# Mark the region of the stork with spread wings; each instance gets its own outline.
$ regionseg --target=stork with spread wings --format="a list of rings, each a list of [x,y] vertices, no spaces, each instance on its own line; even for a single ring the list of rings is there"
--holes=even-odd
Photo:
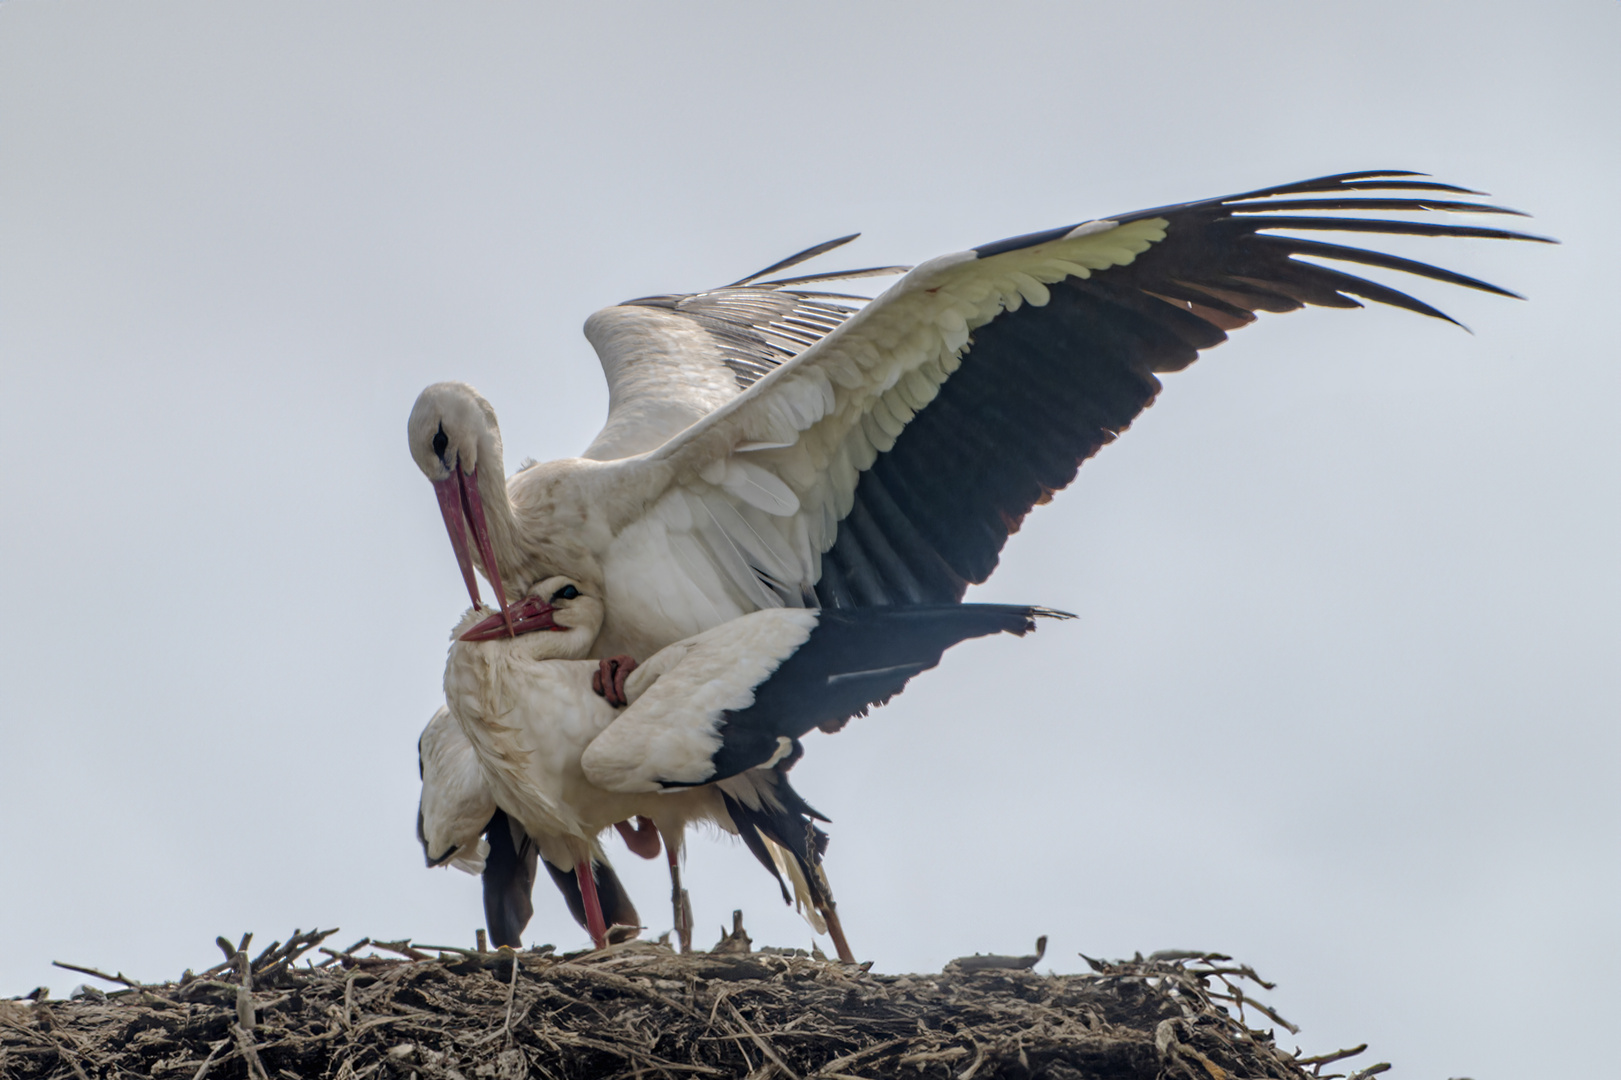
[[[408,422],[411,453],[436,489],[469,592],[478,600],[474,565],[485,571],[504,610],[508,593],[554,573],[601,580],[608,619],[593,655],[643,655],[753,610],[785,606],[837,608],[956,601],[993,572],[1006,539],[1029,511],[1072,481],[1081,463],[1118,435],[1160,390],[1159,374],[1180,370],[1262,312],[1381,303],[1452,321],[1416,297],[1324,262],[1393,271],[1510,297],[1506,289],[1422,262],[1313,238],[1323,232],[1540,240],[1500,228],[1383,216],[1386,212],[1514,214],[1418,174],[1385,171],[1346,174],[1103,219],[1002,241],[924,262],[858,311],[847,297],[809,290],[826,280],[898,269],[758,281],[840,240],[712,293],[644,298],[598,312],[586,325],[611,387],[608,423],[583,456],[530,466],[505,479],[495,411],[470,386],[441,382],[422,392]]]

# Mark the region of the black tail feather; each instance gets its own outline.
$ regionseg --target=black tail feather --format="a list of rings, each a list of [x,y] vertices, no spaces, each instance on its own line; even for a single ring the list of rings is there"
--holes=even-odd
[[[497,810],[483,832],[490,847],[482,877],[485,916],[491,942],[497,946],[521,947],[521,934],[533,915],[532,892],[536,874],[537,853],[533,844],[503,811]]]
[[[1066,613],[1029,605],[951,603],[822,609],[809,639],[782,662],[767,680],[756,686],[754,700],[748,708],[726,711],[721,731],[723,743],[712,759],[716,771],[705,782],[724,779],[770,760],[780,750],[779,738],[797,739],[815,728],[835,732],[848,720],[897,695],[912,677],[937,665],[946,649],[967,639],[1000,633],[1022,636],[1035,629],[1037,618],[1073,618]]]
[[[813,904],[820,910],[832,903],[818,870],[828,843],[828,834],[817,826],[812,819],[828,820],[807,804],[790,785],[780,765],[774,772],[776,796],[782,809],[774,809],[763,803],[759,809],[752,809],[726,792],[721,791],[727,810],[742,840],[759,862],[776,878],[785,903],[792,903],[793,897],[764,842],[767,838],[785,849],[795,861],[809,888]]]

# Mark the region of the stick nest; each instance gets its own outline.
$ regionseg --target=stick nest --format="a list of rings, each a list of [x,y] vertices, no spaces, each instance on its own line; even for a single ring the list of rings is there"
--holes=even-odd
[[[1248,985],[1268,986],[1253,971],[1216,954],[1169,953],[1119,962],[1092,961],[1089,975],[1042,975],[1030,970],[1038,957],[973,957],[954,962],[942,974],[882,975],[794,950],[752,950],[740,926],[711,952],[679,955],[663,945],[633,941],[593,953],[559,956],[550,949],[492,952],[364,940],[341,952],[319,947],[331,931],[300,933],[249,958],[248,941],[218,940],[228,960],[207,972],[151,985],[85,968],[61,965],[124,986],[108,994],[81,987],[72,1000],[50,1000],[46,991],[0,1004],[0,1077],[17,1078],[155,1077],[194,1080],[417,1077],[423,1080],[644,1077],[854,1078],[919,1077],[1130,1080],[1330,1077],[1323,1068],[1364,1048],[1305,1058],[1285,1051],[1252,1023],[1295,1029],[1243,990]],[[319,948],[327,957],[319,964],[297,961]],[[1377,1064],[1352,1075],[1359,1080],[1389,1068]]]

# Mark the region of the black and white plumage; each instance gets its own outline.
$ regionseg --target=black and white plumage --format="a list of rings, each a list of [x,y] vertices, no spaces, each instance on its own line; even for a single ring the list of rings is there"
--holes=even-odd
[[[582,765],[590,781],[613,791],[642,792],[713,783],[777,759],[798,757],[797,741],[813,729],[838,731],[848,720],[890,700],[914,676],[937,665],[946,649],[962,641],[997,633],[1024,634],[1035,628],[1037,617],[1069,618],[1067,614],[1037,607],[995,604],[945,604],[870,608],[850,611],[789,608],[753,612],[660,651],[633,672],[625,684],[630,707],[584,751]]]
[[[1505,295],[1497,286],[1423,263],[1311,238],[1325,231],[1536,240],[1504,229],[1368,216],[1396,211],[1514,213],[1463,197],[1474,193],[1402,172],[1348,174],[1124,215],[990,244],[920,264],[878,298],[739,391],[723,343],[677,301],[656,308],[634,303],[600,311],[586,325],[610,382],[610,417],[585,456],[529,466],[504,482],[494,410],[466,385],[438,384],[419,397],[408,431],[414,459],[436,486],[471,581],[463,522],[488,533],[476,556],[487,569],[520,585],[559,572],[603,581],[609,614],[595,653],[644,655],[753,610],[953,602],[994,570],[1007,537],[1029,511],[1073,480],[1080,463],[1118,435],[1161,389],[1158,374],[1180,370],[1258,313],[1377,302],[1444,319],[1432,306],[1380,283],[1306,259],[1374,267]]]
[[[791,789],[785,773],[800,753],[799,737],[814,727],[837,729],[851,716],[898,693],[910,677],[937,664],[944,650],[962,639],[1000,632],[1025,634],[1048,609],[999,605],[955,605],[848,612],[784,609],[755,612],[662,650],[631,674],[624,687],[629,706],[619,711],[592,689],[597,663],[581,659],[601,626],[603,608],[595,584],[554,576],[511,609],[512,622],[474,610],[461,622],[447,662],[445,685],[448,710],[470,743],[494,802],[520,825],[558,877],[602,858],[597,836],[611,825],[637,817],[652,821],[674,857],[690,824],[707,820],[741,837],[789,893],[785,874],[815,925],[833,933],[841,954],[847,954],[820,862],[827,838],[814,823],[820,816]],[[601,945],[607,924],[586,894],[583,905],[593,937]]]

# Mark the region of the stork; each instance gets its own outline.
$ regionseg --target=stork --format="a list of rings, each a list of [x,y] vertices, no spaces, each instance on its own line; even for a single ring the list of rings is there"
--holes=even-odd
[[[640,817],[652,822],[668,851],[674,876],[688,825],[707,820],[740,837],[790,897],[785,873],[811,925],[830,934],[842,959],[852,960],[820,862],[827,837],[813,822],[824,819],[790,787],[785,773],[803,752],[799,740],[813,728],[832,730],[899,692],[912,676],[937,664],[946,648],[967,638],[1002,632],[1024,635],[1040,616],[1067,617],[1050,609],[1004,605],[944,604],[842,611],[778,608],[751,613],[657,652],[622,680],[627,707],[620,711],[598,692],[601,665],[585,658],[605,621],[601,590],[596,582],[556,575],[534,585],[521,601],[494,615],[473,608],[456,629],[444,676],[447,707],[475,754],[493,803],[520,825],[556,876],[573,873],[583,898],[585,923],[597,947],[605,943],[612,912],[603,912],[590,868],[604,864],[598,837],[608,826]],[[673,898],[680,902],[679,876],[674,877]],[[477,821],[481,807],[463,819]]]
[[[597,312],[585,325],[610,385],[607,424],[582,456],[525,467],[507,480],[494,408],[464,383],[435,383],[420,395],[407,423],[411,453],[434,486],[470,596],[479,603],[474,565],[484,570],[504,611],[506,594],[557,573],[604,583],[607,617],[592,654],[642,656],[754,610],[955,602],[996,568],[1002,546],[1030,510],[1070,483],[1082,462],[1119,435],[1160,391],[1159,373],[1179,371],[1260,313],[1380,303],[1453,322],[1444,312],[1393,288],[1301,257],[1386,269],[1511,297],[1506,289],[1438,267],[1366,249],[1307,238],[1320,232],[1542,240],[1499,228],[1360,216],[1359,211],[1518,213],[1466,197],[1480,194],[1404,172],[1346,174],[1121,215],[1004,240],[920,264],[857,312],[832,295],[795,288],[841,275],[756,280],[802,256],[725,288],[688,296],[650,296]]]

